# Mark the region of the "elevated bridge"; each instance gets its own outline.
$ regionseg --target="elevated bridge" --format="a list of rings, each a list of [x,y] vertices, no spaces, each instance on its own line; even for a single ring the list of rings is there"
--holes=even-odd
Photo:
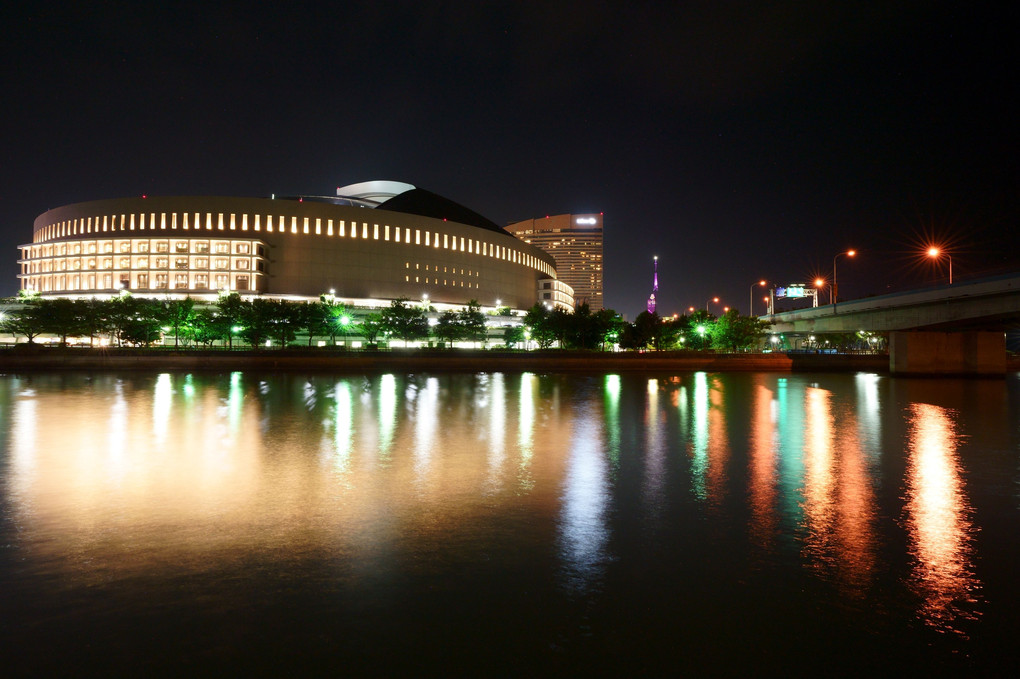
[[[924,373],[1005,374],[1005,331],[1020,328],[1020,272],[1002,276],[862,299],[764,316],[772,325],[773,332],[789,334],[851,333],[861,331],[890,333],[890,371],[904,373]]]

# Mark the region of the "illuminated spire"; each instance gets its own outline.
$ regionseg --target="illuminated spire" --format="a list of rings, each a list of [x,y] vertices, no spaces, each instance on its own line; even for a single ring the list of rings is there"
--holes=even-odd
[[[653,287],[652,292],[647,302],[647,311],[650,313],[655,313],[656,307],[656,302],[655,293],[658,292],[657,267],[657,256],[653,256]]]

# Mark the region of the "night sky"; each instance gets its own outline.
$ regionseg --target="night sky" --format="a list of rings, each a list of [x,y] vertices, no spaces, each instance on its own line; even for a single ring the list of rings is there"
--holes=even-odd
[[[753,281],[802,282],[830,273],[834,254],[853,246],[860,254],[837,264],[841,299],[934,284],[940,272],[916,254],[929,239],[945,243],[952,253],[954,281],[1020,270],[1016,116],[1018,22],[1010,3],[862,2],[437,3],[380,1],[368,3],[166,3],[7,3],[0,11],[0,140],[0,295],[17,291],[17,245],[31,241],[32,220],[49,208],[80,201],[138,195],[206,195],[333,194],[337,186],[373,179],[402,180],[457,201],[501,224],[549,214],[603,212],[606,227],[605,304],[634,319],[650,293],[653,255],[659,255],[660,313],[701,306],[713,295],[745,312]]]

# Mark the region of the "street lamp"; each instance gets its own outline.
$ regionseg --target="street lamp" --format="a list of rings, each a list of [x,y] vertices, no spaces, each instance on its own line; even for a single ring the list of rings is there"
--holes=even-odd
[[[706,312],[709,312],[709,304],[713,302],[717,303],[720,301],[718,297],[714,297],[706,301]]]
[[[950,253],[942,253],[939,248],[935,247],[931,247],[927,252],[928,255],[934,259],[938,259],[941,254],[945,254],[948,260],[949,268],[949,285],[952,285],[952,261]]]
[[[856,255],[856,251],[851,249],[845,252],[837,253],[833,259],[833,283],[830,292],[830,303],[834,305],[838,302],[838,295],[836,273],[836,262],[839,256],[844,256],[853,257]]]
[[[767,286],[767,281],[763,279],[750,286],[749,304],[748,315],[753,317],[753,293],[755,285],[763,287]]]

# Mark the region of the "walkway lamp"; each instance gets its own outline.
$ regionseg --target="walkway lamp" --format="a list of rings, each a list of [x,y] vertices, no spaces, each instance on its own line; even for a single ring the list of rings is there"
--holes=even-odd
[[[953,284],[952,275],[952,261],[950,253],[944,253],[937,247],[930,247],[927,252],[928,256],[936,260],[943,254],[947,257],[949,268],[949,285]]]
[[[835,305],[838,301],[838,294],[836,272],[836,262],[839,256],[844,256],[853,257],[856,255],[856,251],[851,249],[845,252],[837,253],[833,259],[833,282],[830,291],[830,303]]]
[[[753,297],[755,285],[762,287],[764,287],[768,284],[766,280],[762,279],[756,283],[751,285],[750,288],[748,315],[753,317]]]

